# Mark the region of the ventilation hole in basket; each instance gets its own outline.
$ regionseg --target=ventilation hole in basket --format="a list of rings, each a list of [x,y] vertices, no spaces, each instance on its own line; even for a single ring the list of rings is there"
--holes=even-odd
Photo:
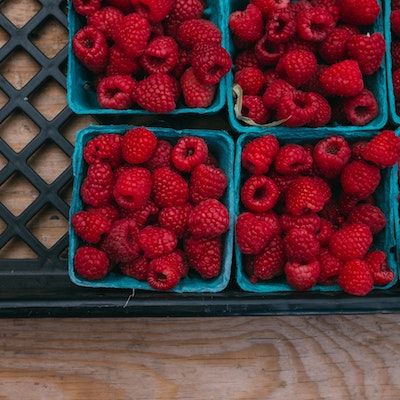
[[[15,173],[4,182],[0,187],[0,201],[10,212],[16,216],[20,215],[24,210],[28,208],[39,195],[38,191],[28,181],[21,173]]]
[[[48,58],[53,58],[65,47],[68,42],[68,33],[66,28],[59,22],[54,18],[52,17],[48,19],[32,32],[30,35],[31,42]]]
[[[72,198],[73,182],[70,182],[60,190],[59,195],[62,199],[66,203],[70,206]]]
[[[0,73],[15,89],[20,90],[40,71],[41,67],[26,51],[21,48],[16,48],[0,65]]]
[[[40,3],[35,0],[6,0],[0,3],[0,12],[8,19],[18,28],[20,28],[26,24],[34,16],[40,11],[41,7]]]
[[[65,61],[64,61],[60,64],[59,69],[60,70],[62,74],[67,75],[67,66],[68,64],[66,59]]]
[[[36,253],[22,240],[18,237],[12,237],[0,250],[0,259],[37,259],[38,257]]]
[[[17,109],[7,118],[0,124],[0,136],[14,151],[18,153],[23,150],[26,146],[39,132],[39,127],[22,111]]]
[[[46,81],[44,85],[43,85],[31,96],[30,101],[33,106],[49,121],[53,120],[66,106],[66,92],[64,88],[57,82],[53,79],[51,79]]]
[[[92,124],[97,124],[97,122],[92,116],[88,115],[89,116],[72,116],[60,127],[59,131],[70,143],[75,144],[75,139],[76,133],[81,130]]]
[[[46,247],[49,249],[52,247],[67,233],[68,225],[67,221],[61,213],[51,205],[49,204],[42,208],[28,224],[27,227],[32,234]]]
[[[60,5],[60,9],[61,9],[63,13],[67,15],[68,11],[67,2],[67,0],[63,0],[65,1],[62,1]]]
[[[44,145],[33,154],[28,161],[28,163],[31,167],[46,183],[50,184],[66,170],[70,164],[70,158],[53,142],[48,142]]]
[[[1,154],[0,155],[0,171],[8,164],[8,160]]]
[[[64,261],[68,259],[68,252],[69,248],[67,246],[59,255],[59,259]]]
[[[1,89],[0,91],[0,110],[8,103],[9,99],[9,98]]]
[[[8,41],[10,37],[8,33],[4,29],[0,27],[0,48],[4,46]]]
[[[7,225],[4,220],[0,218],[0,234],[1,234],[6,230],[7,226]]]

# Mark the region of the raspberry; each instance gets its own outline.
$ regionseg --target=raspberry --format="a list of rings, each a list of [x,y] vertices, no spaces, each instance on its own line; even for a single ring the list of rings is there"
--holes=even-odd
[[[241,40],[248,42],[255,42],[259,40],[263,36],[264,28],[263,19],[261,11],[253,4],[249,4],[244,11],[236,11],[231,14],[229,18],[229,26],[233,34]]]
[[[346,118],[352,125],[363,126],[367,124],[373,120],[377,117],[379,112],[379,108],[378,103],[373,93],[366,89],[365,89],[354,97],[349,98],[344,101],[343,108]]]
[[[167,167],[171,166],[170,161],[171,154],[172,150],[172,145],[168,142],[164,140],[157,140],[157,146],[150,159],[146,163],[147,168],[152,171],[160,167]]]
[[[177,243],[177,239],[176,235],[172,232],[164,228],[153,226],[148,226],[139,232],[138,238],[138,242],[140,247],[144,253],[145,257],[153,259],[166,255],[174,251],[176,247]]]
[[[180,22],[193,19],[199,19],[202,17],[204,9],[204,4],[202,0],[175,0],[170,12],[170,17]]]
[[[90,207],[86,210],[97,215],[99,215],[111,223],[113,223],[117,220],[118,220],[120,216],[118,208],[114,205],[113,204],[110,204],[95,208],[94,207]]]
[[[340,210],[342,214],[342,215],[346,216],[359,204],[361,200],[358,198],[351,195],[345,194],[347,193],[342,192],[339,197],[338,204]]]
[[[378,251],[373,251],[368,254],[365,259],[365,262],[369,265],[370,271],[373,277],[374,284],[384,286],[392,282],[395,277],[393,271],[389,268],[387,263],[386,254],[382,251],[376,250]]]
[[[92,14],[101,8],[101,0],[72,0],[72,4],[74,8],[77,13],[84,16],[88,16]]]
[[[279,150],[279,143],[275,136],[271,135],[266,135],[253,140],[244,146],[241,157],[242,166],[249,172],[256,175],[266,174],[268,172],[271,165]]]
[[[116,201],[120,207],[131,210],[137,210],[144,206],[149,199],[152,187],[151,173],[147,169],[139,167],[132,167],[121,173],[118,177],[115,184],[113,192]]]
[[[122,209],[121,213],[123,217],[134,219],[137,224],[139,228],[144,228],[143,227],[151,222],[151,217],[153,217],[157,214],[159,210],[157,206],[150,200],[144,205],[140,208],[136,210]]]
[[[400,97],[400,68],[394,71],[392,77],[393,83],[393,87],[395,98],[397,101]]]
[[[119,9],[125,14],[132,12],[132,6],[130,2],[130,0],[106,0],[106,3],[111,6],[115,7]]]
[[[328,249],[322,248],[319,255],[318,259],[320,266],[320,274],[318,280],[319,283],[324,284],[330,284],[334,282],[337,278],[343,265],[342,261],[341,261],[336,257],[331,254]]]
[[[337,5],[336,0],[311,0],[311,4],[316,7],[320,7],[324,8],[331,14],[335,21],[336,23],[340,18],[340,10],[338,6]]]
[[[312,233],[316,233],[320,228],[321,221],[317,214],[313,213],[303,215],[299,216],[294,216],[286,214],[281,216],[281,222],[282,230],[286,233],[293,229],[297,229],[302,228],[307,230]]]
[[[273,12],[280,9],[284,9],[288,7],[290,2],[290,0],[251,0],[251,3],[258,7],[265,16],[267,16]]]
[[[146,18],[152,23],[156,23],[160,22],[168,15],[172,8],[174,0],[130,0],[132,5],[134,6],[135,11],[141,15]]]
[[[137,57],[141,55],[147,46],[151,33],[150,23],[142,16],[133,12],[123,17],[119,24],[116,27],[114,33],[114,40],[124,53],[131,57]]]
[[[113,225],[109,233],[101,243],[101,249],[107,253],[112,261],[116,263],[120,262],[124,263],[132,261],[140,255],[140,249],[138,243],[138,239],[139,229],[136,223],[133,219],[126,218],[116,221]]]
[[[195,45],[200,44],[209,44],[220,45],[221,43],[222,35],[220,31],[217,26],[210,21],[201,19],[194,19],[185,21],[179,26],[176,39],[181,46],[186,49],[192,49]]]
[[[320,246],[319,242],[315,235],[315,234],[304,228],[295,228],[290,230],[284,239],[284,243],[285,251],[287,257],[289,261],[306,262],[310,261],[315,260],[319,252]]]
[[[184,246],[187,257],[190,265],[194,270],[198,272],[203,279],[211,279],[216,277],[221,273],[222,255],[222,244],[221,237],[217,237],[212,239],[202,238],[197,239],[197,238],[190,237],[185,239]]]
[[[292,50],[285,54],[279,61],[276,69],[282,79],[286,80],[288,83],[297,88],[307,83],[316,72],[317,68],[317,61],[313,53],[303,50]]]
[[[173,74],[177,79],[181,78],[184,73],[191,65],[191,51],[183,49],[179,49],[178,58],[178,60],[173,72]]]
[[[89,166],[87,176],[84,180],[81,189],[81,196],[84,203],[91,206],[96,207],[104,206],[110,203],[112,199],[112,191],[114,182],[114,178],[110,164],[99,162]]]
[[[191,136],[186,136],[178,140],[177,144],[173,147],[171,158],[173,164],[179,171],[186,172],[190,172],[197,166],[201,164],[205,161],[207,157],[208,151],[207,143],[202,138]]]
[[[248,95],[259,95],[263,89],[265,81],[263,72],[259,69],[254,67],[247,67],[242,69],[235,74],[235,82],[242,88],[243,94]]]
[[[182,276],[179,266],[175,263],[175,259],[168,256],[165,256],[151,261],[149,265],[149,270],[147,280],[149,284],[153,289],[161,291],[167,291],[173,289],[179,282]]]
[[[337,63],[346,59],[347,53],[347,41],[354,35],[351,31],[343,27],[337,27],[332,30],[324,41],[320,45],[319,50],[319,54],[324,61],[329,64],[333,64]]]
[[[106,39],[103,33],[96,29],[90,26],[85,26],[74,35],[72,44],[73,46],[74,53],[81,63],[89,70],[97,74],[103,72],[107,64],[109,52]]]
[[[318,261],[312,261],[308,263],[291,262],[287,262],[284,267],[284,270],[288,284],[298,291],[306,291],[310,289],[317,283],[320,272],[320,265]]]
[[[91,243],[95,243],[99,242],[104,234],[108,233],[111,228],[111,222],[102,217],[100,214],[98,214],[86,211],[82,211],[75,213],[72,217],[71,222],[77,235],[86,242]]]
[[[325,8],[319,7],[315,7],[313,8],[305,10],[298,14],[297,21],[297,32],[300,38],[307,41],[320,42],[324,40],[335,26],[335,21],[330,13]]]
[[[373,163],[381,168],[390,167],[396,164],[400,159],[400,138],[396,135],[394,131],[386,130],[380,133],[371,139],[370,143],[367,143],[362,151],[362,157],[366,160]]]
[[[268,88],[275,80],[279,79],[279,76],[275,69],[268,69],[264,71],[264,79],[265,87]]]
[[[320,83],[323,89],[329,94],[334,95],[348,97],[356,96],[358,94],[364,89],[364,82],[358,63],[352,60],[346,60],[341,62],[334,64],[323,71],[320,77]]]
[[[121,158],[121,136],[116,134],[102,134],[89,141],[86,145],[84,149],[83,156],[86,163],[91,164],[98,163],[96,162],[101,161],[108,162],[111,166],[111,167],[115,168],[119,165]]]
[[[392,61],[392,65],[393,69],[398,69],[400,66],[400,41],[393,41],[392,44],[391,49]]]
[[[156,113],[168,113],[172,111],[176,108],[177,95],[176,88],[176,81],[170,76],[163,73],[153,74],[138,82],[136,89],[136,100],[139,106],[148,111]]]
[[[289,84],[285,80],[277,79],[272,82],[267,88],[262,98],[264,104],[267,109],[275,110],[280,102],[280,101],[285,94],[294,92],[295,89]]]
[[[377,0],[337,0],[337,4],[340,8],[341,18],[346,23],[354,25],[373,25],[377,18],[380,13],[380,7]]]
[[[359,161],[363,160],[362,154],[363,150],[368,142],[364,141],[360,141],[355,143],[351,146],[352,155],[351,155],[353,160],[355,160]]]
[[[310,212],[318,212],[322,210],[331,197],[331,191],[329,186],[323,179],[315,177],[300,177],[295,179],[289,187],[286,193],[286,208],[289,213],[293,215],[301,215]]]
[[[100,250],[93,247],[87,246],[82,246],[76,250],[74,261],[74,267],[76,272],[82,277],[89,280],[98,280],[103,279],[107,275],[110,270],[110,263],[106,253]]]
[[[352,260],[345,263],[341,270],[339,274],[338,283],[342,290],[347,293],[353,295],[360,296],[364,296],[373,290],[373,278],[370,272],[369,267],[367,263],[361,260]]]
[[[329,221],[323,218],[321,218],[320,222],[320,226],[316,233],[317,238],[321,246],[326,245],[329,243],[330,239],[334,232],[334,228],[333,224]]]
[[[260,65],[257,58],[255,53],[254,50],[246,50],[238,54],[235,61],[235,65],[236,71],[240,71],[242,69],[247,67],[251,67],[260,68]]]
[[[343,168],[349,161],[351,154],[350,148],[346,140],[340,136],[331,136],[318,142],[313,151],[314,162],[319,171],[326,177],[330,179],[338,176]]]
[[[107,39],[112,39],[115,28],[119,24],[122,19],[124,15],[119,9],[112,7],[104,7],[93,13],[88,17],[88,26],[91,26],[99,30],[104,34]]]
[[[295,50],[301,50],[308,51],[313,53],[317,53],[317,42],[312,42],[303,40],[296,37],[285,43],[285,52],[287,52]]]
[[[188,230],[194,238],[210,238],[222,235],[224,233],[229,229],[229,214],[224,204],[215,199],[209,199],[200,203],[194,207],[189,216],[188,223]]]
[[[149,260],[143,256],[141,256],[127,263],[122,264],[120,268],[122,274],[133,278],[142,281],[148,280],[147,279],[149,268]]]
[[[102,108],[115,109],[121,110],[130,108],[133,105],[136,83],[134,79],[128,75],[112,75],[101,79],[97,87],[97,96],[99,104]]]
[[[279,197],[279,189],[272,179],[271,179],[261,175],[259,176],[251,176],[243,185],[241,192],[241,200],[243,204],[248,210],[260,213],[267,212],[275,206]]]
[[[194,73],[192,68],[188,68],[183,74],[180,80],[182,90],[185,104],[189,107],[207,108],[211,105],[213,101],[215,96],[216,86],[203,83],[198,79]]]
[[[250,119],[258,124],[265,124],[269,118],[269,112],[265,107],[262,98],[257,96],[244,95],[242,101],[242,107],[241,112],[242,116]]]
[[[311,3],[307,0],[300,0],[294,3],[290,3],[289,8],[292,12],[296,15],[305,10],[308,9],[312,8],[312,7]]]
[[[364,199],[373,194],[379,185],[381,177],[379,169],[362,161],[352,161],[344,167],[341,176],[341,182],[344,192],[360,199]]]
[[[141,57],[140,62],[144,70],[147,74],[164,73],[168,73],[172,71],[178,62],[178,45],[172,37],[166,36],[158,36],[152,40],[144,51],[143,55]]]
[[[386,219],[384,213],[377,207],[373,205],[369,204],[360,204],[355,207],[350,213],[347,221],[350,223],[361,223],[368,226],[373,234],[376,234],[383,230],[386,224]]]
[[[128,56],[120,49],[115,45],[110,49],[109,59],[108,64],[106,70],[106,76],[119,75],[135,75],[139,70],[139,65],[136,59]]]
[[[160,207],[165,208],[165,207],[180,206],[186,204],[189,198],[189,190],[187,182],[177,173],[172,170],[168,167],[160,167],[153,172],[153,197],[156,204]]]
[[[271,66],[276,65],[281,57],[285,52],[285,44],[281,43],[275,44],[269,41],[268,36],[264,35],[256,44],[255,49],[255,54],[258,60],[262,65]]]
[[[280,148],[275,159],[275,170],[279,173],[285,175],[292,175],[304,173],[311,171],[312,167],[313,160],[311,155],[300,145],[294,144],[287,144]]]
[[[309,126],[314,127],[321,127],[326,125],[330,122],[332,115],[332,111],[331,107],[329,103],[323,96],[318,93],[313,93],[314,101],[317,105],[317,110],[310,122],[308,124]]]
[[[127,162],[133,164],[140,164],[145,162],[149,160],[153,154],[157,146],[157,138],[154,133],[147,129],[143,127],[138,127],[140,128],[135,128],[125,133],[122,140],[122,158]]]
[[[295,35],[296,29],[296,23],[293,12],[292,12],[288,8],[274,11],[270,17],[267,21],[265,29],[266,35],[272,43],[286,43]]]
[[[167,207],[161,210],[159,214],[159,222],[160,226],[172,232],[179,237],[183,235],[186,231],[189,216],[192,210],[192,206],[190,204],[186,204],[182,206]]]

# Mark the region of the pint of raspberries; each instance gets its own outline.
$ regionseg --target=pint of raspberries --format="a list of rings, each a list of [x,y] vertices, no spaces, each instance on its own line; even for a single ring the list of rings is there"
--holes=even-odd
[[[288,127],[320,127],[330,124],[365,126],[379,115],[379,107],[376,97],[369,86],[371,79],[381,67],[385,52],[385,39],[381,33],[373,32],[373,25],[381,12],[378,0],[302,0],[294,2],[287,0],[252,0],[242,9],[234,12],[230,15],[229,24],[236,50],[234,76],[235,84],[241,87],[243,93],[241,115],[250,119],[257,124],[264,124],[274,121],[278,121]]]
[[[222,200],[228,183],[227,177],[222,169],[218,167],[218,161],[209,151],[206,141],[197,136],[183,136],[174,143],[157,138],[153,132],[140,126],[122,134],[102,134],[89,141],[84,149],[83,156],[89,168],[79,191],[85,208],[72,216],[71,224],[83,244],[77,249],[74,259],[74,268],[78,275],[89,280],[101,280],[113,271],[148,283],[155,290],[171,290],[189,274],[208,280],[219,276],[222,268],[224,235],[229,227],[230,215]]]
[[[86,25],[75,34],[72,43],[75,56],[93,75],[93,85],[96,91],[99,105],[103,108],[120,110],[138,108],[157,113],[169,113],[182,104],[190,108],[208,108],[213,102],[218,84],[230,69],[232,64],[230,56],[222,46],[222,35],[218,27],[212,22],[204,18],[204,10],[207,3],[201,0],[72,0],[73,6],[77,13],[86,18]]]
[[[392,131],[383,131],[369,141],[361,141],[350,144],[341,136],[330,136],[314,144],[280,144],[273,135],[260,136],[246,144],[241,155],[243,178],[240,196],[242,211],[236,222],[236,241],[243,255],[244,268],[251,282],[268,281],[278,277],[284,277],[289,285],[300,291],[306,291],[318,284],[323,285],[337,284],[347,293],[359,296],[367,295],[375,285],[386,285],[393,281],[395,273],[389,268],[386,253],[374,247],[374,236],[384,230],[388,220],[373,197],[381,181],[382,169],[395,165],[400,159],[400,138]]]

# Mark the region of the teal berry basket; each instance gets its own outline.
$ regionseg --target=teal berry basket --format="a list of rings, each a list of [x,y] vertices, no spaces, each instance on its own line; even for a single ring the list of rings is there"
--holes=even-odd
[[[72,39],[76,32],[84,25],[85,19],[77,14],[73,8],[71,0],[68,1],[68,27],[69,33],[68,56],[67,87],[67,96],[68,104],[72,111],[78,114],[84,115],[89,114],[116,115],[154,115],[154,113],[139,108],[123,110],[107,109],[101,108],[97,100],[96,93],[93,87],[93,74],[84,67],[75,56],[72,46]],[[196,114],[199,115],[210,114],[214,114],[221,110],[224,106],[226,101],[226,94],[227,76],[225,76],[218,85],[213,103],[208,108],[192,108],[186,107],[183,103],[179,103],[176,109],[169,113],[169,115]],[[228,50],[228,32],[224,27],[225,18],[227,5],[225,0],[208,0],[208,6],[205,10],[205,17],[209,19],[218,26],[222,33],[222,46]]]
[[[381,208],[385,215],[387,220],[387,224],[386,229],[374,237],[374,247],[384,250],[388,256],[388,263],[395,276],[394,280],[389,284],[385,286],[376,286],[375,289],[382,290],[391,288],[397,282],[398,276],[397,261],[398,257],[397,240],[399,236],[398,183],[398,166],[383,171],[381,183],[376,193],[376,204]],[[237,268],[236,277],[238,285],[244,290],[249,292],[262,293],[294,292],[295,290],[287,284],[284,277],[280,277],[270,281],[263,282],[259,282],[255,284],[251,283],[245,271],[242,254],[236,244],[235,248],[236,264]],[[235,205],[235,215],[238,216],[241,211],[240,200],[240,188],[247,174],[241,168],[241,155],[243,147],[252,140],[263,135],[252,133],[240,136],[237,142],[236,148],[235,171],[235,193],[238,193]],[[292,143],[316,143],[321,137],[312,132],[303,130],[297,130],[291,136],[290,140],[286,139],[279,140],[281,144]],[[341,134],[351,142],[371,138],[376,133],[371,131],[359,131],[356,139],[351,131]],[[316,292],[337,292],[341,290],[338,285],[316,285],[310,290]],[[324,132],[324,137],[338,133],[334,130],[327,128]]]
[[[367,77],[366,87],[373,92],[379,105],[379,114],[375,119],[365,126],[347,126],[335,124],[331,126],[316,128],[300,128],[305,132],[312,132],[317,137],[323,137],[326,129],[339,134],[345,130],[354,134],[359,131],[374,130],[379,130],[385,126],[388,120],[388,106],[387,95],[386,72],[386,63],[384,59],[379,71],[371,77]],[[232,91],[234,80],[233,70],[228,74],[227,81],[227,99],[229,122],[233,129],[239,133],[273,133],[278,137],[295,138],[297,128],[289,128],[280,126],[268,127],[250,126],[243,123],[236,118],[234,107],[234,101]],[[229,41],[229,50],[234,64],[236,54],[230,31],[228,22],[230,14],[234,11],[239,10],[243,10],[249,2],[248,0],[232,0],[228,2],[228,9],[225,26],[228,31]],[[373,27],[373,32],[379,32],[385,34],[383,12],[382,12]],[[382,8],[381,0],[378,1]],[[391,0],[387,0],[386,3]]]
[[[234,143],[231,137],[224,131],[188,130],[177,131],[166,128],[151,128],[158,138],[167,140],[173,143],[185,135],[202,137],[206,141],[211,152],[218,159],[220,166],[227,175],[228,185],[226,192],[222,200],[227,207],[231,217],[229,230],[224,237],[222,270],[219,276],[211,280],[201,279],[198,275],[189,273],[188,277],[184,278],[173,291],[177,293],[203,293],[208,292],[212,293],[219,292],[225,289],[229,282],[231,270],[233,248],[234,204],[233,179],[234,150]],[[69,221],[74,213],[83,209],[83,205],[80,195],[80,189],[87,167],[83,159],[83,148],[89,140],[102,133],[110,133],[123,134],[134,126],[91,126],[77,133],[76,145],[72,160],[74,180],[73,187],[73,193],[69,217]],[[153,290],[147,283],[113,272],[100,281],[89,281],[78,276],[74,269],[74,256],[77,248],[81,243],[69,222],[69,242],[68,265],[69,276],[72,282],[80,286],[98,288],[138,289]]]

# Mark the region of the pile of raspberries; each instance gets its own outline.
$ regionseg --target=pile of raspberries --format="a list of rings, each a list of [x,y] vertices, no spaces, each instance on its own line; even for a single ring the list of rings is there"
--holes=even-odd
[[[229,24],[237,51],[235,62],[235,83],[241,87],[243,94],[241,116],[249,118],[257,124],[265,124],[271,121],[279,121],[288,127],[298,127],[302,126],[319,127],[332,123],[363,126],[375,119],[379,113],[379,106],[374,94],[366,88],[366,81],[380,69],[385,52],[385,41],[382,33],[364,33],[373,25],[381,11],[377,0],[302,0],[292,3],[288,0],[251,0],[246,9],[242,11],[235,11],[230,15]]]
[[[73,38],[73,49],[76,56],[84,66],[94,74],[94,84],[96,88],[98,101],[102,108],[123,110],[138,106],[148,111],[158,113],[169,113],[176,108],[180,100],[188,107],[206,108],[212,104],[218,84],[222,78],[231,68],[232,62],[229,54],[221,45],[222,36],[218,27],[210,21],[202,18],[205,5],[203,0],[104,0],[72,0],[76,13],[87,17],[87,25],[78,31]]]
[[[391,15],[391,28],[393,35],[392,45],[391,49],[392,59],[392,69],[393,86],[394,94],[396,102],[396,109],[397,113],[400,113],[400,0],[391,0],[391,7],[392,8]]]
[[[84,150],[84,159],[88,165],[87,174],[81,187],[81,197],[85,205],[85,209],[74,214],[71,222],[76,233],[84,243],[76,252],[74,262],[75,271],[82,277],[89,280],[101,280],[112,270],[139,280],[147,281],[150,286],[157,290],[171,290],[192,270],[203,279],[212,279],[220,274],[223,255],[223,236],[229,227],[229,212],[220,200],[227,188],[227,178],[223,170],[218,168],[216,159],[208,150],[207,143],[201,138],[193,136],[184,136],[173,145],[167,141],[158,139],[150,130],[141,127],[130,130],[122,136],[117,134],[102,134],[89,141]]]
[[[396,164],[400,158],[400,138],[391,131],[383,131],[368,142],[360,141],[351,145],[341,136],[328,137],[313,145],[286,144],[281,147],[275,137],[271,135],[256,138],[245,146],[241,155],[242,166],[246,172],[241,191],[242,214],[237,218],[236,235],[237,244],[244,255],[244,265],[251,282],[267,281],[284,274],[289,285],[300,291],[307,291],[317,284],[323,285],[337,283],[347,293],[360,296],[368,294],[375,285],[386,285],[394,279],[394,275],[388,266],[384,251],[372,249],[374,237],[386,227],[386,217],[372,197],[381,182],[381,170]]]

